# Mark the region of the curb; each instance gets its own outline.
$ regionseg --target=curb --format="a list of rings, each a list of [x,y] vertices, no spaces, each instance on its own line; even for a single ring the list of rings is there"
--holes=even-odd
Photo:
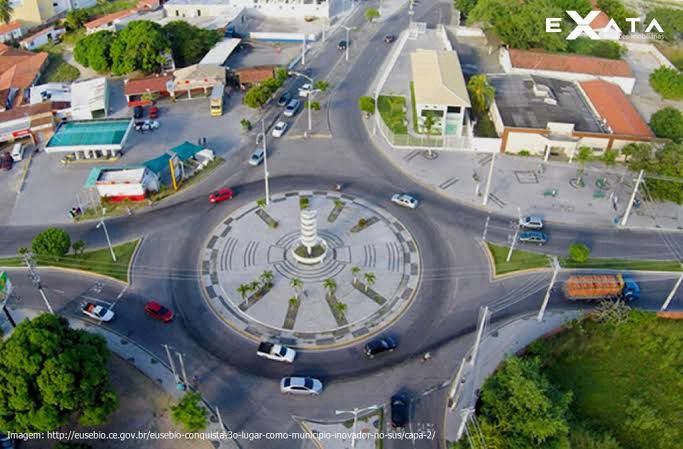
[[[127,274],[128,282],[125,284],[129,286],[132,285],[133,273],[133,269],[141,246],[145,237],[143,236],[137,240],[137,243],[130,260],[128,266]]]
[[[505,273],[499,275],[495,273],[495,263],[492,254],[485,241],[481,240],[477,240],[488,261],[489,273],[489,280],[491,283],[513,277],[534,273],[551,271],[551,268],[532,268],[520,270],[516,270],[511,272]]]
[[[123,286],[129,286],[129,284],[125,282],[115,278],[109,276],[94,272],[73,268],[60,267],[52,266],[40,266],[41,269],[48,270],[59,271],[73,274],[77,274],[88,277],[95,277],[110,281],[112,281],[122,285]],[[23,266],[18,267],[16,266],[1,267],[0,268],[14,269],[19,270],[26,270],[27,268]]]
[[[20,193],[23,192],[26,179],[32,163],[32,160],[36,152],[35,148],[34,151],[30,154],[24,169],[21,180],[20,185],[18,192]]]

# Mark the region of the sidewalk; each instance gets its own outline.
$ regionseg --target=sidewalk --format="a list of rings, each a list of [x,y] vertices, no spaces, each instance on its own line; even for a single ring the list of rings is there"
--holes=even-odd
[[[107,341],[107,345],[111,351],[134,366],[146,376],[153,380],[164,389],[166,393],[178,401],[184,393],[177,390],[175,380],[171,371],[164,362],[158,359],[152,354],[138,344],[124,336],[109,330],[102,326],[74,318],[66,317],[72,329],[81,329],[102,336]],[[23,308],[11,308],[11,314],[17,323],[27,319],[32,319],[44,312],[35,309]],[[226,430],[220,427],[213,412],[209,408],[209,423],[204,433],[223,432]],[[239,449],[238,445],[232,440],[209,441],[215,448],[232,449]],[[11,326],[7,320],[2,320],[2,333],[7,337],[11,334],[12,330]]]
[[[481,341],[475,366],[470,366],[471,349],[463,363],[462,372],[458,380],[456,375],[455,381],[455,391],[451,390],[455,405],[452,409],[446,408],[445,425],[444,433],[446,441],[456,441],[464,419],[475,406],[478,398],[478,393],[484,382],[506,358],[518,352],[534,341],[566,323],[581,316],[582,311],[567,311],[565,312],[547,312],[542,322],[536,321],[536,314],[518,317],[512,321],[503,324],[499,327],[489,331]]]

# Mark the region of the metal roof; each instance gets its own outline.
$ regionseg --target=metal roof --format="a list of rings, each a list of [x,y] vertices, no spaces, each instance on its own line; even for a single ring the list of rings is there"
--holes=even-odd
[[[443,50],[431,50],[419,49],[410,55],[415,95],[415,99],[418,104],[431,104],[470,107],[470,101],[457,53],[453,51]]]
[[[203,58],[199,63],[199,65],[223,65],[230,55],[240,43],[242,39],[236,38],[227,38],[216,44]]]

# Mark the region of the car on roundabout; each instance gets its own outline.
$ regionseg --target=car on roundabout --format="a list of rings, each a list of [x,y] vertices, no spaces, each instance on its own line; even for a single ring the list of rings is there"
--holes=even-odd
[[[145,313],[152,318],[165,323],[171,322],[174,316],[173,311],[167,308],[154,300],[150,300],[145,306],[144,309]]]
[[[384,42],[388,44],[395,42],[396,38],[396,36],[392,35],[385,35],[384,38]]]
[[[285,377],[281,379],[280,388],[281,393],[295,395],[316,396],[321,394],[323,390],[323,385],[321,381],[315,378],[298,376],[294,376],[292,377]]]
[[[211,204],[215,204],[232,199],[235,193],[229,188],[225,187],[217,190],[210,194],[208,199]]]
[[[396,349],[397,345],[396,340],[391,337],[385,337],[372,340],[365,345],[364,350],[366,357],[373,358],[378,355],[388,352],[392,352]]]
[[[419,201],[412,196],[406,193],[397,193],[392,196],[391,201],[396,204],[400,206],[408,208],[413,209],[417,208]]]
[[[288,129],[288,125],[287,123],[283,121],[279,121],[273,128],[271,134],[273,137],[278,138],[282,137],[287,130]]]
[[[405,393],[397,393],[391,397],[390,403],[391,417],[391,424],[393,428],[398,429],[406,427],[409,421],[410,399]]]

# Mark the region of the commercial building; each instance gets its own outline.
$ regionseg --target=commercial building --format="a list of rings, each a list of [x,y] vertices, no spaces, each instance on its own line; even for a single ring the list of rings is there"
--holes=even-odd
[[[109,100],[109,85],[105,76],[71,84],[59,83],[48,83],[32,87],[30,91],[30,104],[37,104],[47,102],[52,102],[59,117],[75,120],[88,120],[108,116]]]
[[[627,94],[631,94],[635,84],[636,78],[626,61],[571,54],[545,53],[547,52],[500,48],[499,61],[505,73],[535,75],[573,81],[580,81],[596,79],[602,79],[618,85]]]
[[[88,159],[102,157],[116,157],[120,155],[126,142],[133,124],[133,119],[112,119],[108,120],[70,121],[60,123],[45,147],[46,153],[72,153],[76,159]]]
[[[18,21],[14,21],[9,23],[0,25],[0,43],[4,43],[12,41],[18,41],[23,35],[23,30],[21,25]]]
[[[173,79],[173,75],[167,74],[157,75],[136,79],[125,80],[124,91],[128,105],[132,106],[148,104],[152,101],[149,97],[156,98],[168,96],[172,96],[175,89]]]
[[[217,65],[207,65],[199,63],[174,71],[174,89],[172,94],[177,100],[184,97],[191,98],[193,95],[200,94],[207,96],[214,86],[225,85],[226,75],[226,71],[224,67]]]
[[[445,135],[460,137],[464,135],[463,130],[468,124],[468,118],[467,109],[471,107],[469,97],[457,54],[453,51],[445,50],[428,50],[420,49],[410,54],[415,111],[419,128],[424,131],[425,120],[431,115],[433,122],[432,131]]]
[[[54,105],[50,102],[33,105],[26,105],[17,107],[11,110],[0,112],[0,142],[13,142],[19,139],[28,138],[34,143],[46,141],[53,133],[55,122],[53,112]]]
[[[490,112],[497,131],[501,137],[500,152],[518,153],[523,151],[548,158],[552,156],[573,159],[578,148],[585,146],[591,148],[597,157],[609,149],[619,149],[629,143],[649,141],[654,137],[619,86],[600,80],[575,82],[530,75],[489,75],[489,81],[495,89],[495,100]]]
[[[138,166],[114,167],[96,167],[92,169],[84,185],[86,189],[96,189],[100,197],[116,202],[128,200],[131,201],[141,201],[145,199],[150,192],[155,192],[159,190],[160,184],[158,176],[143,165]]]
[[[96,4],[96,0],[15,0],[11,2],[13,6],[12,19],[20,22],[25,29],[37,27],[47,22],[57,16],[70,10],[92,7]]]
[[[42,52],[36,53],[20,49],[16,49],[0,43],[0,111],[4,111],[28,102],[29,96],[29,88],[36,83],[47,63],[48,55],[46,52]]]
[[[272,0],[268,1],[250,0],[170,0],[163,5],[169,17],[195,17],[206,16],[210,17],[231,16],[233,21],[237,20],[244,11],[261,15],[266,17],[293,18],[313,17],[318,18],[330,18],[340,13],[343,9],[343,0]]]

